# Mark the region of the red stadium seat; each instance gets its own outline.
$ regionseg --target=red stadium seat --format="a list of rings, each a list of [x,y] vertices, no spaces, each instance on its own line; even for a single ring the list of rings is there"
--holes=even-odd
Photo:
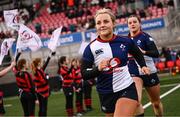
[[[121,18],[121,22],[124,23],[126,23],[126,18]]]
[[[162,12],[162,9],[160,8],[157,9],[158,12]]]
[[[158,15],[157,18],[161,18],[162,16],[163,15]]]
[[[180,67],[180,59],[177,59],[176,62],[176,66]]]
[[[164,13],[162,11],[158,11],[158,15],[162,15]]]
[[[158,17],[157,16],[153,16],[150,18],[154,19]]]
[[[165,68],[165,63],[163,62],[158,62],[157,65],[157,67],[159,71],[163,71]]]
[[[167,14],[168,12],[168,8],[164,7],[163,10],[163,14]]]
[[[153,10],[154,8],[156,11],[157,7],[158,6],[153,6]]]
[[[170,75],[174,75],[174,74],[173,70],[174,72],[173,68],[175,67],[175,62],[173,61],[167,61],[166,64],[169,70]]]
[[[176,73],[180,73],[180,59],[178,59],[175,61],[176,67]]]
[[[150,20],[152,18],[148,16],[147,18],[146,16],[146,20]]]
[[[167,64],[167,67],[171,69],[175,66],[175,62],[173,61],[167,61],[166,66]]]
[[[119,25],[120,21],[119,19],[118,19],[116,19],[116,23],[118,23]]]
[[[152,16],[155,16],[156,18],[157,14],[156,12],[152,12]]]

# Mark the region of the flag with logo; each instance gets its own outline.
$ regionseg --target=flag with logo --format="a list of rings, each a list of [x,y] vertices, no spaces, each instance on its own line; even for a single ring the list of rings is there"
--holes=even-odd
[[[27,27],[25,26],[26,25],[20,24],[20,28],[18,32],[17,46],[16,49],[24,50],[24,49],[28,48],[32,51],[35,51],[42,47],[42,43],[40,38],[37,34]]]
[[[6,10],[3,12],[6,25],[8,26],[6,27],[14,28],[12,29],[18,30],[19,25],[18,27],[19,23],[18,14],[18,10],[16,9],[12,10]]]
[[[0,58],[0,64],[1,66],[4,56],[8,54],[9,49],[12,47],[13,43],[15,40],[16,39],[10,38],[6,39],[5,38],[1,45],[1,49]]]
[[[53,52],[55,51],[58,44],[58,41],[61,34],[62,28],[62,26],[60,27],[53,31],[53,32],[48,44],[48,48]]]

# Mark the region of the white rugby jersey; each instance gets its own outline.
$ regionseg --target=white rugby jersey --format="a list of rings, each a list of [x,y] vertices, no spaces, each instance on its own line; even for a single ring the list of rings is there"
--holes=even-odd
[[[98,66],[98,65],[103,59],[107,59],[116,58],[119,60],[117,67],[107,71],[103,71],[97,78],[97,91],[100,93],[108,93],[117,92],[128,87],[129,86],[133,83],[133,81],[128,70],[127,64],[128,58],[128,52],[133,49],[133,48],[135,45],[135,43],[130,39],[126,37],[115,36],[109,41],[104,41],[99,38],[96,39],[89,44],[86,48],[83,54],[83,58],[82,59]]]

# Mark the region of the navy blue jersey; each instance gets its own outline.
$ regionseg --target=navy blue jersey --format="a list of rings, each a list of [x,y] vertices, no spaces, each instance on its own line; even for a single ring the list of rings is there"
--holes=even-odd
[[[153,42],[154,44],[154,41],[152,37],[146,33],[144,32],[140,32],[140,33],[133,37],[130,38],[134,40],[133,41],[136,43],[137,46],[146,51],[150,50],[149,44],[150,46]]]
[[[140,32],[140,33],[133,37],[130,38],[135,42],[137,46],[141,48],[141,49],[146,51],[146,54],[144,56],[145,62],[146,60],[146,64],[150,69],[151,73],[156,73],[157,71],[156,67],[155,66],[153,59],[153,57],[158,57],[159,55],[157,48],[152,37],[146,33],[144,32]],[[141,72],[140,70],[140,74],[143,75]]]
[[[113,39],[109,41],[104,41],[99,38],[96,39],[87,46],[83,54],[83,58],[82,59],[85,63],[84,62],[84,66],[89,66],[87,67],[81,68],[86,70],[82,70],[82,75],[92,70],[93,71],[90,67],[94,64],[96,68],[95,70],[94,68],[94,73],[89,73],[88,75],[84,75],[83,78],[86,79],[86,77],[97,77],[97,91],[100,93],[108,93],[117,92],[128,87],[129,86],[133,83],[133,81],[129,73],[127,65],[128,57],[128,53],[130,53],[134,55],[137,59],[138,63],[142,65],[140,66],[145,66],[144,58],[143,60],[140,58],[143,58],[142,54],[135,44],[132,40],[126,37],[122,37],[114,35]],[[115,67],[111,69],[105,70],[100,73],[97,72],[97,67],[100,62],[105,59],[113,59],[111,58],[116,58],[111,62],[117,64],[116,67]],[[98,74],[96,75],[93,74]]]

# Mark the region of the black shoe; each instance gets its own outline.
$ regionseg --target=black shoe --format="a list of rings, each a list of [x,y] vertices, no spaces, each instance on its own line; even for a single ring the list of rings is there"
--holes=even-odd
[[[89,108],[88,109],[87,107],[86,112],[89,112],[93,110],[93,108],[91,107]]]
[[[82,110],[81,113],[84,114],[86,113],[86,110]]]

